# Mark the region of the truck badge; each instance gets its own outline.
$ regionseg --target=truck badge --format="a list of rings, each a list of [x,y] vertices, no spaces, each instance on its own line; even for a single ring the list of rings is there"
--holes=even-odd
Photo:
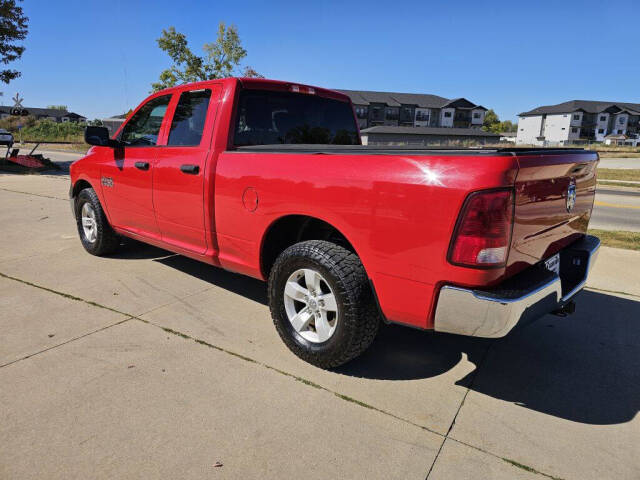
[[[101,177],[101,184],[106,187],[113,187],[113,179],[110,177]]]

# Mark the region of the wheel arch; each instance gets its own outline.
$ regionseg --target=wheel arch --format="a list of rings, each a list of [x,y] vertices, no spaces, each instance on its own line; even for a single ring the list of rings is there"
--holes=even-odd
[[[70,196],[72,200],[75,200],[81,191],[86,188],[92,188],[95,192],[101,205],[104,212],[109,222],[111,222],[111,219],[106,201],[103,195],[103,192],[99,185],[97,186],[92,183],[92,179],[83,174],[76,179],[73,183],[70,192]],[[96,179],[95,182],[99,182]]]
[[[279,217],[270,224],[262,235],[260,246],[260,269],[264,278],[268,278],[272,266],[282,251],[296,243],[307,240],[327,240],[342,246],[356,254],[359,258],[366,270],[366,265],[351,239],[340,229],[333,224],[319,217],[302,214],[290,214]]]
[[[72,186],[71,197],[76,198],[80,192],[82,190],[86,188],[93,188],[96,193],[98,194],[99,193],[89,181],[85,178],[78,178]]]

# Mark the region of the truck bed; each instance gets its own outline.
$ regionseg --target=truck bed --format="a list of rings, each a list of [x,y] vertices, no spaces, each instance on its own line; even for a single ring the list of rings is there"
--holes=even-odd
[[[401,146],[355,145],[295,144],[279,144],[275,145],[267,145],[245,146],[236,147],[229,151],[266,153],[345,154],[391,155],[465,155],[490,156],[503,155],[507,156],[516,155],[524,155],[579,154],[585,154],[585,150],[581,148],[538,148],[516,147],[497,148],[483,147],[469,147],[465,148],[453,147]]]

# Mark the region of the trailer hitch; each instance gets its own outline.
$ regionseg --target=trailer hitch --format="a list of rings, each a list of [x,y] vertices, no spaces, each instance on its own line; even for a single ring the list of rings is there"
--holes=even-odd
[[[572,300],[557,309],[551,312],[553,314],[560,317],[566,317],[569,315],[573,314],[575,311],[575,306],[576,308],[575,302]]]

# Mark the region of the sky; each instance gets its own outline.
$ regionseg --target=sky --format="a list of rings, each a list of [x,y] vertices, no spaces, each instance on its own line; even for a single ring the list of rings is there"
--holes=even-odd
[[[191,49],[199,55],[203,44],[215,40],[218,22],[236,25],[247,54],[244,62],[266,77],[330,88],[425,93],[452,98],[462,97],[496,111],[502,120],[517,120],[517,114],[535,107],[577,99],[640,103],[640,57],[638,53],[640,0],[598,1],[411,1],[263,1],[174,1],[113,0],[100,2],[81,0],[28,0],[22,4],[30,24],[22,59],[9,65],[22,72],[22,77],[0,87],[2,104],[8,106],[17,91],[25,99],[22,105],[36,107],[60,104],[91,119],[120,114],[139,104],[149,94],[150,86],[170,63],[167,55],[158,48],[156,41],[163,29],[173,26],[187,36]]]

